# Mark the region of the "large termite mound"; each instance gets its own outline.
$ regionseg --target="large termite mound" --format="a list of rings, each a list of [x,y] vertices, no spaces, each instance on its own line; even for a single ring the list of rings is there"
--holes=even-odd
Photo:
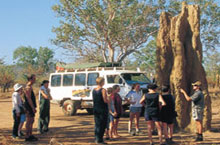
[[[206,130],[211,128],[211,100],[208,92],[208,88],[205,71],[202,65],[202,45],[200,39],[200,11],[199,6],[195,5],[188,5],[184,2],[182,5],[182,10],[180,14],[174,17],[172,17],[169,13],[163,12],[160,17],[160,28],[158,33],[157,42],[157,59],[158,65],[157,72],[158,80],[159,84],[170,84],[172,93],[176,98],[176,110],[178,114],[177,121],[179,128],[182,129],[188,128],[193,131],[194,127],[194,122],[191,118],[191,102],[187,102],[182,94],[180,93],[179,88],[180,87],[187,91],[188,94],[192,94],[193,92],[191,84],[196,81],[202,81],[202,87],[205,98],[205,104],[203,124]]]

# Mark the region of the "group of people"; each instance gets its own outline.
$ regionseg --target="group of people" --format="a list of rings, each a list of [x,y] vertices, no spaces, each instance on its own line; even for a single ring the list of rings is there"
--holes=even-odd
[[[142,133],[139,127],[139,123],[140,115],[144,107],[144,116],[147,123],[149,141],[151,145],[153,145],[152,132],[156,126],[160,144],[163,144],[163,134],[164,136],[166,145],[174,143],[172,139],[173,133],[173,123],[177,114],[175,111],[175,98],[170,93],[170,89],[169,85],[163,85],[161,89],[161,93],[157,93],[157,84],[147,84],[148,93],[143,94],[140,88],[140,84],[137,83],[132,86],[132,90],[127,94],[125,100],[130,106],[130,116],[128,124],[128,133],[132,135],[140,134]],[[115,85],[111,88],[105,89],[103,88],[105,81],[104,77],[99,77],[96,79],[97,87],[92,91],[93,101],[93,106],[95,125],[95,142],[98,144],[108,144],[102,139],[106,131],[106,140],[122,137],[118,134],[118,124],[123,113],[122,100],[121,96],[119,95],[120,89],[120,85]],[[14,85],[14,92],[12,96],[13,111],[13,116],[14,122],[12,134],[12,138],[19,138],[25,135],[25,141],[36,141],[39,139],[32,135],[33,124],[35,119],[37,103],[36,102],[36,98],[32,86],[36,80],[36,75],[31,75],[27,77],[27,83],[25,87],[18,83]],[[178,88],[187,101],[192,101],[192,118],[196,121],[197,129],[197,136],[196,141],[202,141],[203,139],[202,131],[203,131],[202,125],[204,105],[204,97],[201,88],[201,82],[197,81],[191,85],[193,85],[194,94],[190,97],[182,88]],[[44,80],[41,85],[39,93],[39,110],[38,133],[42,134],[49,131],[48,127],[50,119],[50,101],[52,98],[48,86],[49,82],[48,80]],[[26,134],[22,134],[22,128],[25,121],[26,121]],[[132,130],[133,119],[135,122],[135,131]]]
[[[149,140],[151,145],[153,145],[152,132],[156,126],[159,138],[160,144],[171,144],[175,142],[172,140],[173,134],[173,130],[175,118],[178,116],[175,110],[175,99],[170,93],[170,89],[169,85],[163,85],[159,94],[157,91],[158,86],[155,84],[149,84],[147,87],[148,93],[143,94],[140,88],[140,84],[137,83],[133,85],[132,89],[126,96],[125,100],[130,106],[130,116],[128,124],[128,134],[134,135],[142,133],[139,127],[139,120],[143,106],[145,109],[144,117],[147,122],[148,134]],[[107,144],[103,138],[106,131],[106,140],[121,137],[118,133],[118,126],[119,120],[123,112],[122,103],[122,99],[120,95],[119,96],[120,88],[118,85],[114,85],[112,88],[108,88],[107,90],[103,88],[105,80],[101,77],[96,79],[97,87],[93,91],[93,96],[95,128],[95,142],[98,144]],[[192,116],[195,121],[197,126],[197,136],[196,141],[203,141],[202,130],[202,124],[204,104],[204,97],[201,90],[201,82],[197,81],[197,82],[192,84],[193,86],[194,93],[190,98],[184,90],[180,88],[179,90],[185,97],[187,101],[192,101]],[[135,118],[135,131],[132,130],[132,123]],[[165,139],[165,142],[163,142],[163,134]]]
[[[14,93],[12,94],[13,114],[14,123],[13,127],[12,136],[14,138],[20,138],[25,135],[25,141],[36,141],[39,139],[32,134],[33,124],[35,119],[37,103],[36,102],[36,97],[32,87],[36,80],[36,75],[31,75],[27,77],[27,82],[26,86],[24,86],[18,83],[14,85]],[[39,93],[39,113],[38,128],[38,132],[41,133],[48,132],[48,128],[50,119],[50,101],[52,98],[50,94],[50,91],[48,87],[49,82],[48,80],[44,80],[41,85]],[[22,128],[25,121],[26,121],[26,134],[22,133]]]

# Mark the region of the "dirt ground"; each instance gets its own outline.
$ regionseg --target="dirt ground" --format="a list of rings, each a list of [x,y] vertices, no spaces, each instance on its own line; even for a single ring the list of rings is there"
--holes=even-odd
[[[67,144],[76,145],[86,144],[87,145],[95,145],[94,140],[94,126],[93,115],[88,115],[85,110],[79,110],[76,116],[64,116],[61,108],[56,104],[51,104],[51,116],[50,129],[49,133],[41,135],[37,134],[37,132],[38,112],[36,118],[34,125],[34,133],[40,140],[36,142],[27,143],[29,142],[24,142],[24,139],[15,139],[17,140],[11,138],[12,125],[13,121],[12,116],[12,112],[11,107],[12,109],[11,97],[11,93],[7,94],[0,94],[0,111],[1,115],[0,120],[0,145],[7,144],[24,144],[30,145],[35,144],[37,145],[50,144],[51,140],[53,140],[52,143],[56,142],[67,145]],[[193,144],[215,145],[220,144],[220,108],[219,110],[220,102],[220,98],[216,98],[212,100],[213,104],[213,108],[212,112],[213,116],[212,125],[212,130],[204,133],[204,142],[193,142],[195,134],[191,133],[183,132],[178,132],[174,134],[173,140],[178,144],[184,145]],[[124,117],[120,119],[119,129],[119,133],[122,137],[118,139],[111,141],[107,141],[108,144],[117,145],[138,145],[149,144],[147,136],[147,128],[146,123],[143,117],[141,117],[140,122],[140,128],[144,135],[134,136],[130,136],[127,132],[127,127],[128,117]],[[154,142],[158,145],[158,137],[154,135]]]

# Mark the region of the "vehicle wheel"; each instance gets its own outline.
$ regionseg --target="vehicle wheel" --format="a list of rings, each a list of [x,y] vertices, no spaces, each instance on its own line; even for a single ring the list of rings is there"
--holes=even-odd
[[[89,115],[92,115],[93,113],[93,108],[88,108],[86,109]]]
[[[64,115],[69,116],[75,115],[78,107],[76,102],[71,100],[65,100],[62,106],[62,108]]]

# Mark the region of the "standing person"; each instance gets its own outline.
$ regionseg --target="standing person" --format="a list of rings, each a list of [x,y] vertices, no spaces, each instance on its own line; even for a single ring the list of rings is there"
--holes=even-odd
[[[32,85],[34,84],[36,80],[36,76],[33,74],[27,77],[27,79],[28,81],[25,88],[25,100],[26,116],[26,134],[25,141],[37,141],[38,139],[34,136],[32,135],[32,131],[33,127],[34,119],[36,111],[36,99],[35,95],[33,91]]]
[[[114,130],[114,134],[113,138],[118,138],[121,136],[119,135],[118,134],[118,126],[120,118],[123,112],[122,103],[122,99],[120,95],[118,93],[120,92],[120,88],[119,85],[114,85],[113,88],[114,93],[112,98],[114,102],[115,113],[116,111],[114,118],[114,125],[115,129]]]
[[[173,96],[171,95],[169,89],[170,91],[170,87],[169,85],[165,85],[163,86],[162,87],[162,95],[164,102],[165,100],[166,105],[162,107],[161,111],[160,115],[161,113],[161,118],[163,129],[164,134],[166,141],[167,144],[171,143],[175,143],[172,140],[173,132],[174,120],[176,116],[175,109],[175,100]]]
[[[48,89],[49,82],[48,80],[44,80],[41,85],[40,92],[39,90],[40,104],[39,115],[38,128],[38,132],[41,134],[45,132],[47,132],[50,130],[48,129],[50,118],[50,100],[52,100],[52,96],[51,98],[49,87]]]
[[[113,98],[112,100],[113,94],[113,88],[108,88],[107,91],[108,91],[109,101],[109,122],[110,120],[109,124],[110,122],[109,126],[110,124],[109,129],[109,137],[112,139],[113,138],[115,126],[114,125],[114,117],[117,115],[115,111],[116,109],[115,108]]]
[[[13,110],[12,108],[13,116],[14,123],[13,126],[12,137],[14,138],[18,138],[18,130],[20,122],[20,112],[21,114],[20,106],[22,105],[21,96],[23,91],[22,90],[22,85],[21,85],[17,83],[17,84],[14,85],[14,93],[12,95],[12,102]]]
[[[103,77],[98,77],[96,80],[97,86],[98,84],[97,88],[94,89],[92,93],[93,97],[93,108],[94,112],[95,128],[95,142],[98,144],[106,144],[103,139],[104,133],[107,125],[108,113],[108,100],[106,91],[103,87],[104,85],[104,81],[105,81]]]
[[[20,137],[24,136],[23,132],[22,131],[23,126],[25,121],[26,121],[26,113],[25,115],[26,111],[25,113],[24,101],[24,97],[22,94],[21,98],[22,104],[22,106],[20,106],[20,111],[21,109],[20,114],[20,122],[18,130],[18,136]],[[23,95],[23,90],[22,89],[22,93]]]
[[[195,141],[203,141],[203,133],[202,135],[203,129],[202,122],[203,118],[204,106],[204,96],[201,89],[201,85],[202,85],[200,81],[196,81],[196,82],[192,84],[194,92],[194,93],[191,97],[187,95],[187,93],[181,88],[180,87],[180,92],[183,93],[184,96],[187,101],[192,101],[192,116],[195,121],[196,121],[197,129],[197,137]]]
[[[139,134],[140,132],[139,125],[139,121],[140,115],[142,108],[142,104],[140,104],[140,99],[141,101],[142,95],[143,95],[141,90],[140,89],[140,84],[137,83],[132,86],[132,90],[130,91],[126,97],[126,99],[130,105],[130,118],[128,124],[128,133],[132,134],[131,133],[132,129],[132,124],[134,117],[135,119],[135,123],[136,133]]]
[[[145,94],[140,101],[141,104],[145,102],[145,119],[147,122],[148,130],[148,134],[150,142],[151,145],[153,145],[152,136],[152,128],[154,121],[158,132],[159,137],[159,141],[161,145],[162,143],[162,131],[160,123],[160,108],[159,104],[162,103],[162,106],[165,106],[166,104],[163,99],[161,95],[158,95],[160,94],[156,92],[157,86],[156,84],[149,84],[147,88],[148,88],[148,94]]]

